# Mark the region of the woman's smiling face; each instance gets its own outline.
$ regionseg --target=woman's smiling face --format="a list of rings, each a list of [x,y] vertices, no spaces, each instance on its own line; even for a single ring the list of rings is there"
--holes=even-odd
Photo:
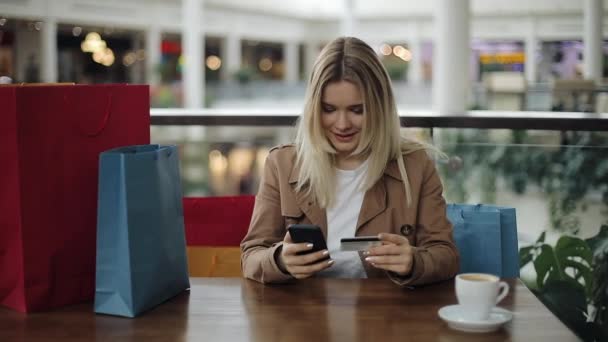
[[[327,84],[323,91],[321,108],[322,110],[321,119],[321,123],[327,138],[338,153],[338,159],[347,158],[355,150],[358,145],[364,121],[364,109],[363,102],[360,91],[356,85],[350,82],[342,80],[343,81],[334,82]]]

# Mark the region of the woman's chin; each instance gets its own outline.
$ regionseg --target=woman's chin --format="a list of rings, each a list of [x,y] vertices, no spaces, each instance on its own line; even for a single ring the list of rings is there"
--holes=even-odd
[[[349,156],[355,151],[356,145],[346,144],[334,144],[334,148],[339,156],[345,156],[345,157]]]

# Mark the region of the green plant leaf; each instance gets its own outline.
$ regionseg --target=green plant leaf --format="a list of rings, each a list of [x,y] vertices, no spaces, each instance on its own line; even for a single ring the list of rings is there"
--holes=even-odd
[[[588,294],[591,293],[593,278],[592,279],[591,260],[592,260],[591,251],[584,240],[574,237],[566,236],[562,236],[558,241],[554,248],[547,244],[540,245],[540,254],[533,261],[535,269],[537,273],[537,286],[541,289],[553,282],[558,281],[570,283],[573,287],[579,287]],[[579,283],[581,278],[584,280],[584,284]],[[566,269],[573,269],[567,273]]]
[[[578,284],[580,284],[579,280],[582,276],[584,280],[584,287],[586,295],[590,295],[593,281],[591,265],[592,265],[592,254],[591,250],[585,241],[577,237],[565,236],[561,236],[554,249],[555,255],[563,275],[562,279],[570,281],[570,278]],[[566,271],[570,267],[574,273],[571,277]]]
[[[569,260],[563,260],[561,264],[565,273],[570,268],[574,270],[574,278],[570,277],[570,275],[566,275],[566,281],[573,281],[580,286],[582,286],[579,280],[582,278],[584,281],[584,286],[586,294],[589,295],[591,294],[593,282],[593,273],[591,268],[583,263],[577,261]]]
[[[536,242],[537,243],[544,243],[546,235],[546,231],[543,231],[540,235]]]
[[[555,252],[560,262],[561,261],[573,257],[579,257],[586,261],[590,266],[592,262],[592,254],[591,250],[585,241],[581,239],[576,237],[566,236],[561,236],[557,242],[555,248]]]
[[[533,262],[537,275],[537,284],[540,289],[544,288],[547,283],[558,280],[563,280],[564,275],[557,262],[553,248],[549,244],[544,244],[540,246],[540,251],[539,255],[535,258]]]

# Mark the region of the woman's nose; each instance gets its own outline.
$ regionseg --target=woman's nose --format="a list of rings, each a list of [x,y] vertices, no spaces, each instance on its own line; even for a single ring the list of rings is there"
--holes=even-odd
[[[344,130],[350,128],[351,124],[347,114],[345,111],[340,111],[339,110],[337,119],[335,125],[337,129]]]

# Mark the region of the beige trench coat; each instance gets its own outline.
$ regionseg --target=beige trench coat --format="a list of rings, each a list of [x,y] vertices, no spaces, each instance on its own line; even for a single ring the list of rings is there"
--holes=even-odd
[[[368,277],[388,277],[400,286],[412,286],[441,281],[453,277],[458,271],[459,257],[452,235],[452,226],[446,216],[446,204],[442,194],[443,188],[433,161],[425,151],[417,151],[403,156],[411,187],[412,203],[408,208],[403,184],[396,160],[390,161],[381,179],[365,193],[356,228],[356,236],[370,236],[383,232],[404,235],[414,247],[414,260],[412,273],[407,277],[400,277],[395,274],[377,269],[363,261],[364,266]],[[290,224],[301,223],[318,225],[327,237],[327,226],[326,211],[315,204],[311,197],[295,191],[299,171],[295,164],[296,153],[294,145],[282,145],[271,150],[266,161],[248,232],[241,244],[242,255],[241,260],[242,270],[245,277],[264,283],[284,282],[294,278],[290,275],[283,273],[277,266],[274,255],[280,246]]]

